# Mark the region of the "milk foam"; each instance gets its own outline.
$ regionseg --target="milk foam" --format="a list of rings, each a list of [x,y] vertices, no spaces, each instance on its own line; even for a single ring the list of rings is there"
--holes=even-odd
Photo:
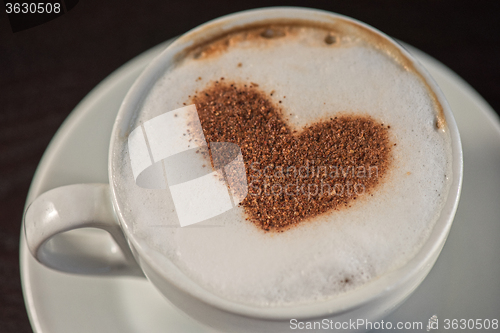
[[[254,83],[285,111],[285,119],[298,130],[316,121],[341,114],[364,114],[390,126],[390,139],[397,144],[392,151],[393,163],[387,175],[371,196],[362,196],[348,209],[330,212],[283,233],[265,233],[246,220],[243,208],[237,208],[201,224],[180,229],[168,190],[151,190],[138,187],[134,182],[125,138],[115,153],[123,157],[121,166],[115,166],[114,180],[123,215],[136,237],[167,257],[187,276],[206,289],[226,299],[259,306],[289,305],[331,298],[360,286],[375,278],[400,267],[410,260],[423,245],[438,218],[451,182],[451,146],[448,131],[435,129],[436,110],[427,88],[420,79],[381,51],[356,38],[340,35],[335,44],[325,44],[325,32],[319,29],[301,28],[292,35],[273,39],[241,40],[220,53],[197,59],[191,56],[167,70],[150,91],[130,129],[156,116],[183,106],[196,91],[200,91],[210,83],[223,77],[229,82]]]

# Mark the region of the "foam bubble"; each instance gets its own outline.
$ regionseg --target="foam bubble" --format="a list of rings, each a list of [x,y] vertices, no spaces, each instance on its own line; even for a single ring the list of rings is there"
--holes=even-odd
[[[355,288],[408,262],[423,245],[435,223],[446,198],[451,176],[451,146],[448,131],[436,130],[436,110],[427,88],[421,79],[379,50],[358,39],[347,36],[332,36],[320,29],[303,28],[290,35],[278,36],[269,32],[260,40],[241,39],[216,56],[194,58],[189,56],[164,74],[150,91],[137,118],[130,128],[166,112],[183,106],[196,91],[200,91],[211,82],[223,77],[227,80],[257,83],[275,104],[280,102],[288,122],[298,130],[321,119],[345,113],[366,114],[390,126],[390,139],[397,144],[392,150],[393,164],[387,176],[371,196],[367,195],[354,202],[351,208],[328,213],[281,234],[264,232],[245,220],[244,210],[237,208],[201,224],[188,228],[179,228],[169,191],[139,188],[134,182],[125,138],[115,154],[121,156],[122,164],[115,167],[114,180],[121,209],[135,235],[157,251],[168,257],[189,277],[205,288],[222,297],[242,303],[264,306],[289,305],[330,298]]]

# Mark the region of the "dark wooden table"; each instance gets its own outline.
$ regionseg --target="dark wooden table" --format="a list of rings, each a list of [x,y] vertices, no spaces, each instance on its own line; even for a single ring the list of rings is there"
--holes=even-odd
[[[360,0],[356,1],[258,1],[244,2],[220,0],[202,1],[159,1],[82,0],[71,10],[56,20],[13,34],[2,8],[0,20],[0,332],[31,332],[22,294],[19,271],[18,252],[21,222],[26,195],[36,167],[46,147],[60,125],[80,100],[96,85],[115,69],[142,52],[166,40],[218,16],[246,9],[273,5],[295,5],[325,9],[356,18],[420,49],[444,63],[472,85],[490,104],[496,111],[500,110],[500,2],[496,0],[461,2],[457,0],[419,1]]]

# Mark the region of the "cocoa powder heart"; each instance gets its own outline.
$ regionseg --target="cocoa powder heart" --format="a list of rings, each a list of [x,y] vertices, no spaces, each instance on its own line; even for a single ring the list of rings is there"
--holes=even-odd
[[[207,142],[227,142],[236,143],[242,151],[247,172],[248,194],[241,204],[245,210],[247,219],[266,231],[276,231],[281,232],[306,220],[328,211],[348,208],[360,196],[373,195],[373,190],[383,179],[389,167],[391,146],[388,133],[389,126],[385,126],[368,116],[358,115],[340,116],[321,121],[306,127],[299,132],[292,130],[284,118],[284,110],[270,100],[267,94],[259,89],[255,83],[249,84],[226,83],[222,77],[221,81],[214,82],[191,98],[196,105],[203,130]]]

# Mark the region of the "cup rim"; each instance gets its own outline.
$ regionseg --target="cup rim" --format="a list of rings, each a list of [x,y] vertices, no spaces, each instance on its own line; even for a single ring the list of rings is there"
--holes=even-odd
[[[254,318],[284,320],[318,317],[346,312],[361,306],[385,295],[405,284],[416,274],[431,262],[441,250],[450,230],[460,197],[463,175],[463,156],[459,132],[450,107],[435,81],[420,63],[396,41],[382,32],[362,22],[343,15],[322,10],[299,7],[270,7],[248,10],[223,16],[203,24],[185,33],[170,45],[147,66],[128,91],[121,105],[112,130],[108,159],[108,174],[114,208],[125,235],[139,257],[139,262],[144,261],[164,279],[184,292],[201,301],[224,311]],[[166,266],[158,265],[158,255],[154,254],[142,243],[136,239],[126,223],[118,202],[113,179],[114,147],[119,136],[128,135],[128,122],[142,102],[146,91],[154,84],[167,66],[174,61],[175,57],[188,47],[192,47],[195,42],[206,40],[251,23],[263,23],[279,19],[299,19],[309,21],[331,22],[339,19],[348,21],[381,36],[396,47],[412,64],[436,95],[437,101],[441,104],[451,138],[453,179],[443,208],[428,238],[416,255],[400,268],[384,274],[375,280],[370,281],[355,289],[339,295],[331,299],[312,303],[289,306],[263,307],[248,305],[225,299],[205,289],[181,272],[168,258],[162,262]],[[172,278],[173,273],[179,278]]]

